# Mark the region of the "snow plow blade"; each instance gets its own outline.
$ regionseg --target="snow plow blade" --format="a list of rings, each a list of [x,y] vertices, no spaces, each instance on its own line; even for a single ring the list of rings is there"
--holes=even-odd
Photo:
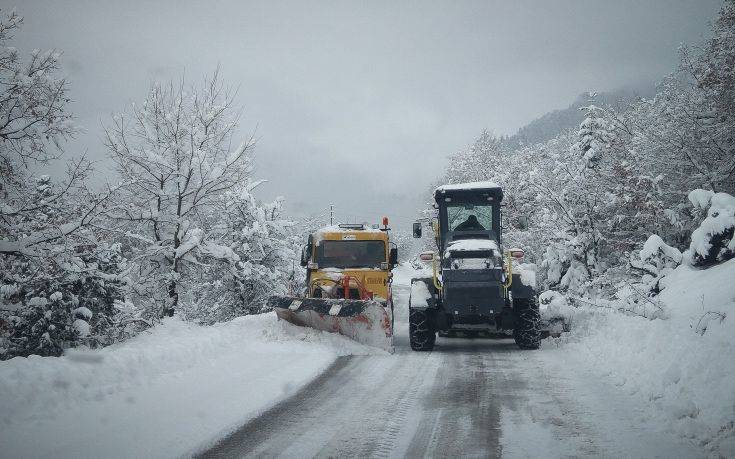
[[[267,304],[275,310],[278,317],[295,325],[311,327],[318,330],[342,334],[362,344],[379,348],[394,353],[393,341],[392,318],[389,310],[380,303],[373,300],[332,299],[318,298],[299,298],[284,296],[271,296]]]

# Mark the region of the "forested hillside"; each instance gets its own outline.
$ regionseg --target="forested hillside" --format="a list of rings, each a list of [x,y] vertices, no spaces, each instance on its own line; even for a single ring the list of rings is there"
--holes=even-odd
[[[528,259],[538,264],[540,278],[546,287],[593,296],[612,294],[620,279],[635,279],[647,275],[658,276],[661,263],[653,272],[636,261],[643,243],[653,234],[680,252],[690,247],[692,231],[703,221],[710,201],[689,202],[689,191],[702,189],[712,193],[735,193],[735,157],[734,142],[735,114],[733,110],[735,45],[732,35],[735,10],[729,3],[715,24],[712,37],[700,48],[681,47],[681,65],[658,84],[656,94],[648,99],[589,95],[586,101],[578,100],[568,109],[547,114],[520,130],[516,136],[506,139],[483,132],[470,147],[451,155],[445,175],[439,181],[449,183],[494,179],[506,189],[509,222],[508,241],[528,248]],[[723,221],[721,237],[711,233],[713,249],[692,246],[687,255],[695,265],[707,265],[732,257],[732,228]],[[548,136],[558,125],[558,129],[548,141],[532,142]]]
[[[514,135],[504,138],[505,143],[510,149],[545,142],[557,136],[560,132],[578,127],[585,117],[585,113],[582,109],[592,104],[604,105],[619,108],[623,108],[637,99],[654,96],[655,92],[653,87],[642,86],[636,89],[621,89],[616,91],[596,93],[592,92],[581,94],[566,108],[551,111],[535,119],[518,130]]]

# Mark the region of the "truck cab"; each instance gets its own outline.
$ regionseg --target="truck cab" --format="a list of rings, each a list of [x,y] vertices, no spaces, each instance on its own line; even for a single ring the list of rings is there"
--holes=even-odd
[[[501,243],[501,219],[500,206],[503,196],[501,187],[491,185],[487,188],[470,189],[457,188],[451,185],[436,188],[434,198],[438,209],[439,243],[440,252],[445,250],[448,244],[454,241],[464,239],[481,239],[494,240],[499,246]]]
[[[363,224],[340,224],[323,228],[312,234],[303,250],[301,264],[307,268],[307,296],[315,298],[329,297],[351,299],[374,299],[386,304],[391,298],[390,286],[392,279],[391,270],[397,262],[397,249],[390,243],[387,230],[373,227]],[[349,288],[345,291],[344,278],[348,279]]]

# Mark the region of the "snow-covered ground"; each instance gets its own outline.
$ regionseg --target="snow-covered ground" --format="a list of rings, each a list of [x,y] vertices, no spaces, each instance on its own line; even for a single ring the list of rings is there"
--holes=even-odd
[[[643,408],[638,414],[650,424],[659,426],[699,445],[713,455],[735,456],[735,291],[735,259],[707,269],[698,269],[682,264],[660,282],[664,291],[657,297],[662,301],[667,319],[649,319],[603,310],[591,311],[587,309],[576,314],[571,333],[560,338],[544,340],[542,354],[546,361],[562,356],[570,370],[585,368],[613,384]]]
[[[62,458],[97,457],[177,457],[200,449],[295,392],[322,372],[340,355],[385,353],[362,346],[338,335],[318,332],[279,321],[271,314],[241,318],[211,327],[197,326],[173,319],[127,342],[100,350],[72,350],[61,358],[47,357],[16,358],[0,363],[0,457],[58,457]]]
[[[732,424],[735,405],[733,326],[729,316],[723,321],[707,311],[729,313],[735,301],[735,259],[704,271],[680,266],[664,280],[663,302],[669,318],[651,320],[608,311],[577,311],[571,333],[545,341],[540,351],[522,352],[509,340],[474,340],[439,338],[434,353],[413,353],[408,346],[407,302],[411,277],[427,275],[403,264],[394,271],[396,314],[396,355],[365,347],[340,336],[278,322],[273,314],[245,317],[207,328],[172,320],[128,342],[95,351],[73,351],[60,358],[18,358],[0,363],[0,443],[4,457],[175,457],[202,451],[231,432],[244,433],[223,446],[234,448],[235,456],[245,451],[313,452],[334,454],[440,455],[478,452],[507,457],[560,457],[592,455],[614,457],[692,457],[735,455]],[[280,403],[304,387],[308,396]],[[369,428],[369,435],[354,437],[357,426]],[[342,360],[331,367],[339,355],[366,355]],[[310,439],[305,443],[290,443],[289,438]],[[320,375],[319,383],[306,385]]]

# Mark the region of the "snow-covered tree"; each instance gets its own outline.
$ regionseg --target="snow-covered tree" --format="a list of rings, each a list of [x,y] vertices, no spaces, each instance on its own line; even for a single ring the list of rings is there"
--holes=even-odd
[[[26,163],[47,160],[56,155],[46,147],[49,141],[57,146],[76,132],[71,124],[71,115],[66,111],[66,106],[69,101],[67,80],[58,76],[60,52],[53,50],[43,51],[33,50],[29,59],[23,60],[17,48],[6,46],[8,42],[22,25],[23,18],[13,11],[0,20],[0,86],[4,95],[0,100],[0,138],[3,142],[3,150],[0,155],[5,167],[18,162]]]
[[[735,37],[733,33],[735,29],[735,2],[727,0],[724,4],[713,26],[713,35],[707,42],[693,62],[685,52],[684,66],[689,68],[695,75],[698,87],[712,92],[717,102],[718,111],[732,117],[735,110]]]
[[[106,144],[120,176],[117,211],[112,215],[120,224],[118,230],[128,239],[136,266],[136,296],[151,303],[160,315],[171,315],[177,307],[182,290],[181,279],[187,265],[199,263],[199,256],[207,255],[209,231],[206,215],[227,192],[246,182],[251,170],[252,137],[232,147],[238,124],[238,115],[232,107],[233,95],[224,87],[216,73],[201,86],[188,88],[183,84],[154,85],[142,105],[134,105],[129,115],[116,116],[106,131]]]
[[[113,304],[124,297],[124,282],[121,269],[104,262],[106,245],[93,230],[110,198],[110,191],[96,194],[85,187],[84,180],[91,170],[84,158],[68,162],[67,176],[57,183],[46,175],[37,175],[36,171],[45,167],[61,154],[61,144],[76,132],[66,108],[68,100],[68,82],[57,76],[59,52],[34,50],[27,60],[22,59],[20,51],[6,45],[23,20],[13,12],[0,20],[0,359],[29,354],[58,355],[66,347],[82,343],[93,345],[106,343],[110,325],[116,314]]]
[[[656,172],[665,177],[664,186],[673,193],[677,201],[684,201],[686,196],[685,190],[703,187],[719,191],[732,186],[733,178],[732,173],[735,162],[732,152],[727,146],[729,133],[727,124],[718,122],[713,106],[696,86],[688,82],[686,75],[678,74],[665,78],[655,99],[640,101],[629,118],[634,133],[631,148],[637,152],[646,169]]]
[[[488,173],[488,168],[491,168],[501,160],[504,152],[504,146],[502,140],[492,135],[485,129],[469,148],[450,155],[449,162],[445,175],[445,179],[450,183],[455,183],[484,180]]]
[[[579,139],[576,145],[577,150],[581,153],[587,167],[594,167],[601,159],[605,152],[611,145],[612,135],[609,131],[608,123],[603,115],[603,110],[595,105],[590,105],[582,109],[586,114],[585,118],[580,125],[578,135]]]

